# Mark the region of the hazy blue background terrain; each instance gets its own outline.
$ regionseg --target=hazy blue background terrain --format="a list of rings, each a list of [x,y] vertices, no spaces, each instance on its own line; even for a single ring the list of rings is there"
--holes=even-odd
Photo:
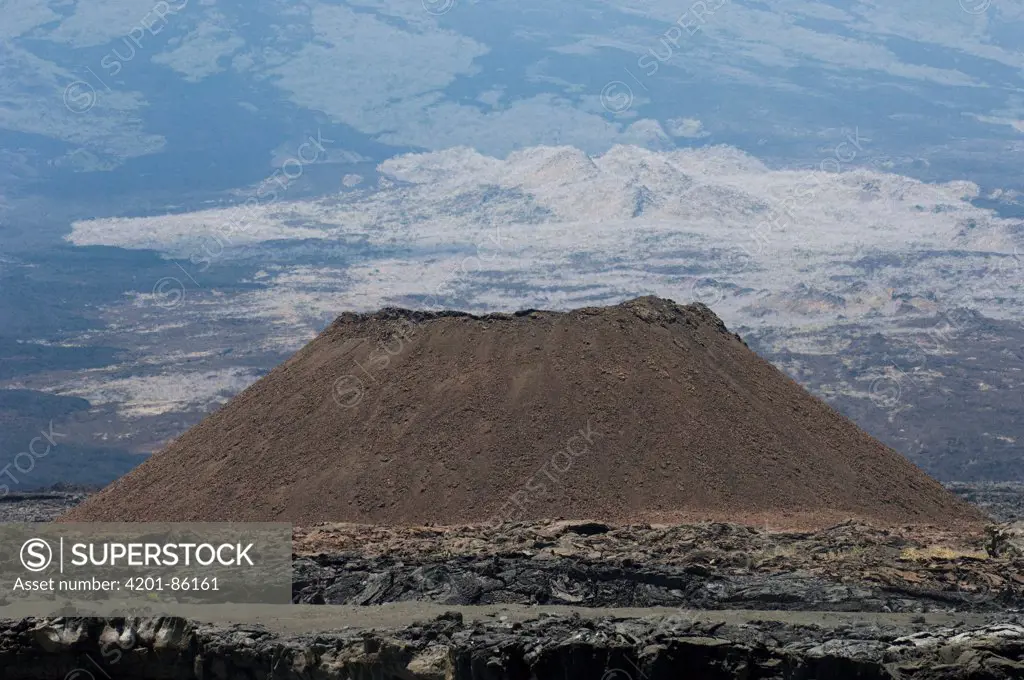
[[[50,427],[60,433],[48,455],[21,459],[11,489],[64,481],[107,482],[274,366],[343,309],[430,303],[475,310],[607,302],[646,292],[706,301],[780,367],[930,471],[947,479],[1019,478],[1023,474],[1020,372],[1023,342],[1017,263],[1024,185],[1024,3],[1019,0],[702,0],[470,1],[0,0],[0,469]],[[798,170],[828,173],[829,189],[802,205],[795,223],[753,267],[736,267],[737,225],[756,223]],[[474,271],[433,296],[437,270],[470,249],[478,232],[506,228],[522,238],[501,265]],[[942,325],[942,348],[923,356],[912,335]],[[244,236],[225,228],[232,206],[246,206]]]

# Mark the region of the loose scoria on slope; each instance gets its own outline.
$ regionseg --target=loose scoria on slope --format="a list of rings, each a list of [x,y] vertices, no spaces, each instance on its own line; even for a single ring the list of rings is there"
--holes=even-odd
[[[892,450],[876,441],[747,348],[708,308],[646,296],[611,307],[476,317],[458,312],[420,313],[388,308],[372,314],[344,314],[298,353],[141,466],[64,516],[75,521],[225,520],[314,522],[343,521],[402,524],[479,522],[502,518],[593,518],[608,521],[665,521],[685,517],[844,519],[853,516],[888,523],[980,522],[982,516]]]

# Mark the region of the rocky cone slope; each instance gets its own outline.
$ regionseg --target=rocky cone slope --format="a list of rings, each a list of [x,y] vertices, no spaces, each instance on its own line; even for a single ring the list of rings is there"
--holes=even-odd
[[[886,523],[971,523],[985,521],[981,514],[755,354],[707,308],[647,296],[610,307],[478,317],[456,312],[423,313],[388,308],[374,314],[345,314],[298,353],[145,463],[65,515],[73,521],[288,521],[302,525],[326,520],[385,524],[451,523],[588,517],[618,522],[798,515],[827,524],[858,516]]]

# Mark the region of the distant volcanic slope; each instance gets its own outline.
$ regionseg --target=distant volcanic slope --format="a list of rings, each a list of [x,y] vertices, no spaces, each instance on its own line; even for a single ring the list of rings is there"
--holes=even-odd
[[[700,517],[745,520],[803,516],[831,520],[854,517],[890,523],[946,523],[979,520],[981,516],[897,453],[873,439],[747,348],[708,308],[646,296],[611,307],[477,317],[457,312],[421,313],[389,308],[368,315],[346,313],[295,355],[139,467],[66,515],[65,521],[291,521],[298,524],[332,521],[412,524],[485,522],[498,519],[591,518],[609,521],[653,521]]]

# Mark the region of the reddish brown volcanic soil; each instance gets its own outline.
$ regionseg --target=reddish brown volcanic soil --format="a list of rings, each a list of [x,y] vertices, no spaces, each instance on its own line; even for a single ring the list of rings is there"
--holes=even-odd
[[[498,519],[590,518],[613,522],[664,521],[679,518],[857,517],[889,524],[977,522],[984,518],[901,456],[876,441],[747,348],[708,308],[646,297],[611,307],[479,317],[456,313],[430,314],[388,309],[369,315],[345,314],[298,353],[128,475],[65,515],[64,521],[291,521],[298,524],[332,521],[409,524],[482,522]]]

